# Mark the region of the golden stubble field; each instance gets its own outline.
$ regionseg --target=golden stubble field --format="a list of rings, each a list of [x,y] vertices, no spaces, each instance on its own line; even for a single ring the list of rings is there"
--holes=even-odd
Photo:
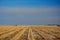
[[[60,40],[60,25],[59,27],[55,26],[42,25],[0,25],[0,40]]]

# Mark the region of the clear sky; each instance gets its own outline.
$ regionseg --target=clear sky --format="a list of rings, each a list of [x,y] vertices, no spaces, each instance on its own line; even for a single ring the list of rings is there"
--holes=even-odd
[[[60,0],[0,0],[0,24],[60,24],[60,9],[59,11],[60,7]]]

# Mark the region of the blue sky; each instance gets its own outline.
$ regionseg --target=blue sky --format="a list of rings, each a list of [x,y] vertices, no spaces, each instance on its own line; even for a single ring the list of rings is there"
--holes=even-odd
[[[60,3],[59,2],[60,0],[4,0],[0,0],[0,24],[60,24],[60,18],[59,20],[60,16],[60,10],[59,12],[60,7]]]
[[[59,1],[60,0],[1,0],[0,3],[0,5],[5,6],[53,6],[54,5],[55,6],[60,4]]]

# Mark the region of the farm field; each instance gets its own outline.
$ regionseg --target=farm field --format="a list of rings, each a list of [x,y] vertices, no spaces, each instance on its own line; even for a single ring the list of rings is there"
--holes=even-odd
[[[42,25],[0,25],[0,40],[60,40],[60,27],[54,26]]]

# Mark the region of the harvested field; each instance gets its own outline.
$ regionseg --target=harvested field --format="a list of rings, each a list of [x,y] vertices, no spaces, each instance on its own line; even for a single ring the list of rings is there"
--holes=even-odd
[[[60,27],[54,26],[42,25],[0,25],[0,40],[60,40]]]

